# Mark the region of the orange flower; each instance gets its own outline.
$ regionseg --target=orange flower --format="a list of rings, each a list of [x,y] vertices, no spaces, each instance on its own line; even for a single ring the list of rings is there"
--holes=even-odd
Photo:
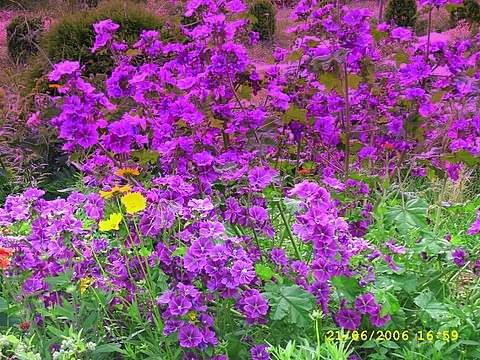
[[[101,191],[99,192],[101,197],[105,199],[109,199],[116,195],[117,195],[129,192],[131,190],[131,186],[129,185],[126,185],[122,186],[115,186],[109,191]]]
[[[50,84],[49,83],[49,88],[59,89],[63,86],[62,85],[54,83]]]
[[[311,174],[311,170],[309,169],[301,169],[297,172],[301,175],[304,176]]]
[[[14,251],[13,249],[6,248],[0,247],[0,269],[5,270],[9,267],[12,255],[13,255]]]
[[[392,143],[386,142],[385,144],[384,142],[384,146],[383,144],[385,150],[389,151],[394,150],[395,147],[394,146]]]
[[[137,176],[141,173],[140,172],[137,168],[125,167],[127,168],[121,168],[117,170],[116,170],[115,174],[118,176],[124,177],[127,176]]]

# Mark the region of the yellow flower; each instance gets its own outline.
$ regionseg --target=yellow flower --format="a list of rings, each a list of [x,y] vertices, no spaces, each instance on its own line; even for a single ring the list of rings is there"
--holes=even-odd
[[[144,196],[140,193],[138,192],[132,192],[134,193],[129,193],[123,196],[122,195],[121,201],[122,203],[125,207],[128,214],[134,214],[145,209],[146,207],[146,200]]]
[[[101,197],[105,199],[109,199],[116,195],[117,195],[131,191],[131,186],[129,185],[125,185],[123,186],[115,186],[109,191],[101,191],[99,192]]]
[[[80,294],[83,295],[90,286],[92,283],[93,285],[94,279],[91,277],[85,277],[80,280],[80,285],[79,283],[80,290]]]
[[[99,230],[103,232],[105,232],[113,230],[119,230],[119,225],[123,218],[122,214],[118,213],[115,213],[111,214],[108,220],[101,220],[99,223]]]
[[[115,174],[118,176],[124,177],[127,176],[138,176],[140,173],[139,169],[130,167],[125,167],[127,168],[121,168],[117,170],[116,170]]]
[[[191,311],[187,313],[188,318],[192,321],[196,321],[197,319],[197,314],[193,311]]]

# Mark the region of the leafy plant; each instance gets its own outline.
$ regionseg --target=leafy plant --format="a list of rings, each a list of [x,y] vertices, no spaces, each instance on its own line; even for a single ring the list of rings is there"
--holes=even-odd
[[[270,0],[255,0],[251,6],[249,12],[252,17],[253,25],[252,30],[258,32],[261,40],[272,40],[275,33],[276,23],[275,10],[274,6]]]
[[[390,0],[387,6],[385,16],[386,20],[394,23],[398,26],[407,27],[414,27],[415,25],[417,13],[417,5],[415,0]]]
[[[25,62],[29,56],[36,55],[39,49],[40,38],[44,29],[43,19],[39,17],[32,17],[18,16],[11,21],[7,27],[7,45],[9,54],[15,63]]]

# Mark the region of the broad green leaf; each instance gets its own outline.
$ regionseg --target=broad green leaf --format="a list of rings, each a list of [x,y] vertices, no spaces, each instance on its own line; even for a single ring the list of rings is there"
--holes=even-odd
[[[414,300],[414,303],[421,309],[429,315],[435,320],[442,322],[447,320],[450,316],[448,308],[445,304],[438,302],[435,298],[433,294],[430,290],[427,290],[418,295]]]
[[[239,90],[238,92],[239,96],[243,99],[250,100],[252,97],[252,89],[251,87],[246,85],[242,85]]]
[[[178,246],[172,254],[172,256],[179,256],[181,257],[185,255],[187,250],[187,248],[183,246],[180,246],[179,248]]]
[[[306,109],[301,109],[294,105],[290,105],[290,106],[285,113],[283,117],[283,118],[285,124],[289,124],[292,120],[296,120],[302,123],[305,123],[306,117]]]
[[[0,297],[0,313],[7,311],[9,307],[8,304],[8,302],[2,297]]]
[[[314,296],[296,285],[284,286],[280,286],[271,284],[265,287],[267,291],[263,295],[269,300],[270,308],[270,315],[272,320],[280,321],[283,320],[290,324],[294,324],[299,327],[306,327],[310,322],[309,313],[313,310],[315,302]]]
[[[342,82],[340,78],[337,74],[329,72],[324,72],[326,73],[321,73],[318,77],[318,81],[325,86],[328,91],[332,91],[334,89],[339,93],[343,93]]]
[[[269,280],[273,277],[274,273],[274,271],[269,266],[261,264],[256,264],[255,267],[255,269],[257,276],[264,280],[268,281]]]
[[[395,54],[395,59],[397,66],[401,65],[403,63],[408,63],[409,61],[409,56],[407,53],[403,52],[399,52]]]
[[[139,161],[140,165],[145,165],[149,163],[154,164],[158,161],[159,155],[159,153],[151,150],[144,149],[132,152],[132,156]]]
[[[359,284],[357,279],[350,277],[340,276],[336,276],[331,279],[332,285],[349,301],[354,301],[357,296],[361,293],[361,288]]]
[[[396,296],[393,294],[389,292],[385,291],[380,291],[376,296],[378,301],[382,306],[380,316],[391,315],[396,313],[400,308],[400,304]]]
[[[427,215],[428,204],[424,200],[417,198],[408,200],[404,205],[393,206],[389,208],[386,214],[387,221],[394,224],[400,232],[406,233],[409,230],[415,228],[425,228],[427,225],[426,221]]]
[[[470,167],[472,167],[480,163],[480,157],[475,157],[470,153],[467,151],[464,150],[456,152],[456,153],[443,156],[443,159],[448,161],[452,163],[462,163]]]
[[[57,290],[67,286],[71,284],[71,282],[73,271],[71,270],[67,270],[66,272],[60,275],[53,277],[49,277],[44,280],[50,285],[52,291],[53,290]]]
[[[304,53],[303,49],[298,49],[292,52],[287,56],[287,60],[290,62],[294,62],[300,60],[302,57]]]
[[[362,80],[360,76],[353,74],[349,74],[348,77],[348,84],[350,88],[357,89]]]

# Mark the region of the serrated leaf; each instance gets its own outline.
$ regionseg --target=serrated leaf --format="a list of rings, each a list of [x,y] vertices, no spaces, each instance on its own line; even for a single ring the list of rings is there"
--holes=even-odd
[[[357,279],[350,277],[340,276],[336,276],[331,278],[331,283],[337,290],[340,294],[344,296],[347,300],[354,301],[355,299],[362,291]]]
[[[270,280],[273,276],[274,275],[274,271],[269,266],[261,264],[256,264],[255,267],[255,269],[257,276],[266,281]]]
[[[270,286],[266,286],[267,291],[263,294],[269,300],[270,310],[270,316],[272,320],[279,321],[283,320],[290,324],[294,324],[298,327],[306,327],[310,322],[309,314],[313,310],[315,302],[314,296],[301,288],[297,285],[281,286],[271,284]]]
[[[325,72],[327,73],[321,73],[318,77],[318,81],[325,86],[328,91],[332,91],[334,88],[338,93],[342,93],[342,82],[339,76],[336,74],[329,72]]]
[[[245,85],[241,85],[239,89],[238,94],[242,99],[250,100],[252,97],[252,88],[249,86]]]
[[[141,165],[154,164],[158,161],[159,155],[159,153],[151,150],[143,149],[144,150],[140,150],[132,152],[132,156],[138,160],[140,164]]]
[[[181,257],[185,255],[187,250],[188,249],[184,246],[180,246],[179,248],[178,246],[172,254],[172,256],[179,256]]]
[[[394,57],[397,65],[398,66],[403,63],[408,63],[409,61],[409,57],[407,53],[403,52],[397,52]]]
[[[300,60],[302,57],[304,53],[303,49],[298,49],[292,52],[287,56],[287,60],[290,62],[294,62]]]
[[[283,116],[283,120],[285,124],[289,124],[293,119],[302,123],[305,123],[306,117],[306,109],[301,109],[296,106],[292,104],[289,107]]]
[[[411,229],[416,228],[425,228],[427,225],[426,221],[427,217],[427,213],[428,205],[424,200],[417,198],[406,201],[405,205],[400,205],[389,208],[386,214],[386,217],[389,222],[395,224],[395,225],[399,231],[404,233]]]
[[[392,315],[396,313],[400,308],[400,304],[397,298],[394,294],[385,291],[381,291],[381,292],[377,294],[377,298],[378,302],[382,305],[380,316],[383,317],[387,315]]]
[[[435,320],[440,321],[445,321],[449,317],[449,313],[448,308],[445,304],[438,302],[435,298],[433,294],[430,290],[427,290],[418,295],[414,300],[414,302],[418,307],[424,311],[429,315]]]
[[[349,87],[354,89],[358,89],[359,85],[360,85],[361,81],[362,80],[360,76],[353,74],[349,74],[348,77],[348,83]]]
[[[44,280],[50,285],[52,291],[53,290],[58,290],[66,286],[71,284],[71,280],[73,272],[72,270],[67,270],[66,272],[54,277],[48,277]]]

